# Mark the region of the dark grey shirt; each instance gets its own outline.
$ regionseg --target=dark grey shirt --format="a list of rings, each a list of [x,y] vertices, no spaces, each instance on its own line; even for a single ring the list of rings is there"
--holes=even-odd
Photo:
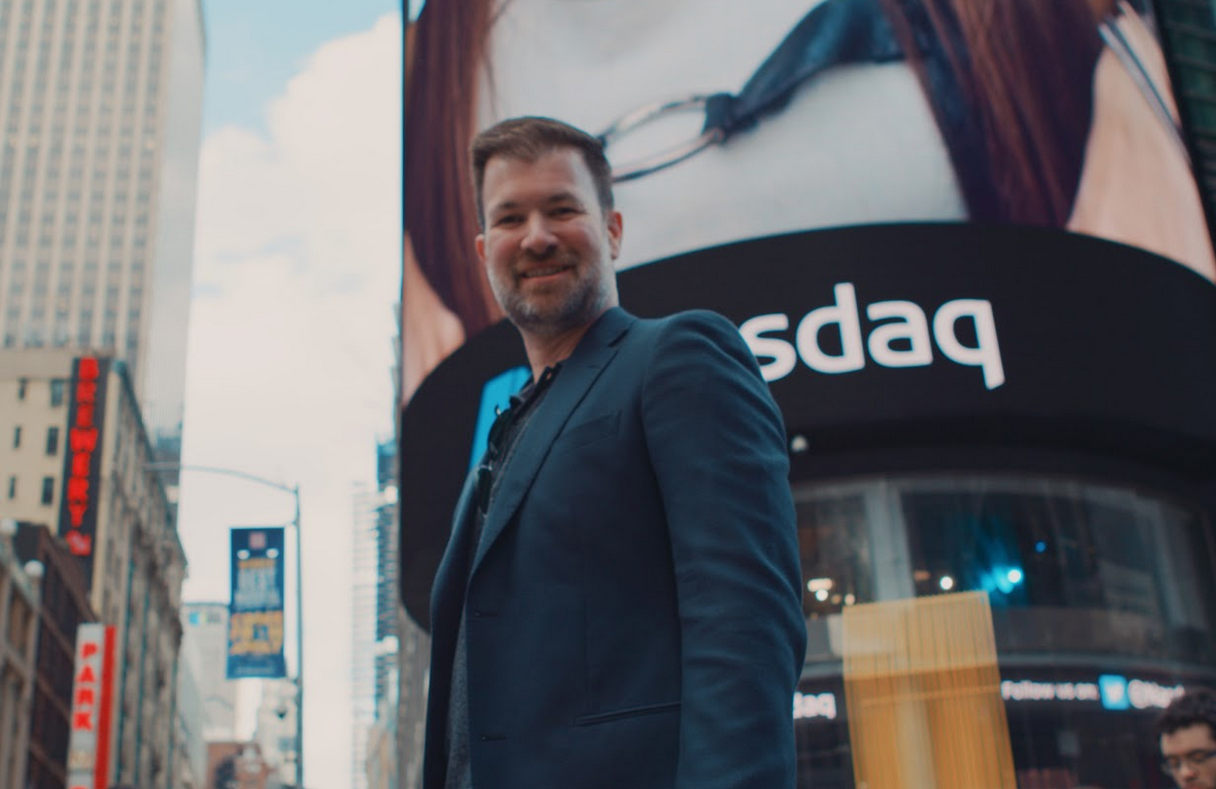
[[[545,369],[538,381],[531,382],[512,397],[508,409],[499,414],[492,427],[486,452],[477,470],[478,477],[475,489],[476,507],[468,554],[470,572],[478,549],[486,517],[493,503],[495,493],[521,436],[525,431],[558,369],[559,365]],[[473,789],[470,764],[469,737],[466,619],[463,604],[454,656],[447,722],[447,766],[445,789]]]

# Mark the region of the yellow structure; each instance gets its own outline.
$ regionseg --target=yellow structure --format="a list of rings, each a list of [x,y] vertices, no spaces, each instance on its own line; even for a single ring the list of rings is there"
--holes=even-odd
[[[852,606],[843,613],[844,656],[843,667],[856,786],[860,789],[1017,789],[1008,726],[1002,699],[991,611],[986,593],[970,592]]]

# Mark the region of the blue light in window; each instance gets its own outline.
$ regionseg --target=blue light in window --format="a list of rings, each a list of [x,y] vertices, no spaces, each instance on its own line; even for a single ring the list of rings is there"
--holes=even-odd
[[[1130,708],[1130,701],[1128,695],[1128,680],[1122,675],[1100,675],[1099,680],[1100,693],[1103,707],[1109,710],[1124,710]]]
[[[1024,579],[1024,572],[1018,567],[1005,565],[993,567],[989,572],[984,575],[981,585],[982,589],[989,592],[998,591],[1005,595],[1011,594],[1014,590]]]

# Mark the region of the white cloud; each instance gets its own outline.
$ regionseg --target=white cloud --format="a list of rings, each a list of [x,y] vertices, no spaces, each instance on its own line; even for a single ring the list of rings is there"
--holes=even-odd
[[[392,431],[391,350],[400,273],[400,16],[382,17],[371,30],[322,45],[267,108],[267,134],[232,126],[217,130],[204,141],[201,155],[194,298],[191,315],[183,460],[186,464],[230,468],[302,488],[305,590],[306,779],[309,786],[341,787],[350,783],[350,544],[353,482],[374,481],[375,442]],[[183,478],[180,525],[190,564],[186,599],[227,599],[227,526],[287,523],[292,517],[291,496],[227,477],[187,473]],[[288,660],[294,665],[293,627],[288,629]]]

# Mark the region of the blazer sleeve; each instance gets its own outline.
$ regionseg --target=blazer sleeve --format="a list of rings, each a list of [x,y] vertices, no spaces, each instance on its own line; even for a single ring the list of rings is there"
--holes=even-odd
[[[733,325],[716,314],[695,311],[665,321],[653,346],[642,392],[643,422],[647,446],[666,512],[678,596],[682,669],[680,743],[676,785],[679,789],[781,789],[795,786],[795,750],[791,702],[805,657],[806,629],[801,607],[801,573],[784,425],[754,358]]]

